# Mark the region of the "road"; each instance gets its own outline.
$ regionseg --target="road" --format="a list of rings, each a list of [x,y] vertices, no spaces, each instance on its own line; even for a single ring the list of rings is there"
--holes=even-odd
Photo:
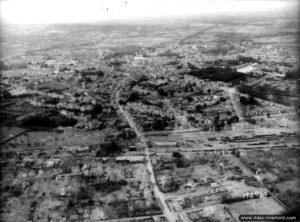
[[[16,134],[11,137],[5,139],[0,142],[0,145],[2,145],[20,136],[28,132],[30,130],[25,130],[21,131],[21,132]]]
[[[141,141],[145,148],[146,161],[147,169],[150,175],[150,180],[153,185],[154,192],[155,196],[159,199],[161,203],[163,208],[163,212],[164,216],[168,219],[169,222],[176,222],[176,219],[177,215],[175,212],[171,212],[168,207],[166,203],[166,198],[164,194],[159,190],[155,179],[153,168],[150,157],[150,153],[146,138],[142,131],[138,128],[132,117],[128,112],[128,111],[123,108],[119,103],[117,103],[120,111],[127,121],[130,126],[135,132],[137,136]],[[116,95],[116,100],[119,101],[119,90]]]
[[[218,25],[212,25],[214,26],[210,26],[203,29],[199,31],[197,31],[197,32],[187,36],[181,39],[180,39],[178,43],[181,45],[181,44],[185,44],[183,43],[188,40],[196,37],[201,34],[202,34],[206,31],[210,30],[210,29],[218,27]]]
[[[236,113],[239,118],[240,121],[243,121],[244,119],[243,112],[238,101],[237,100],[238,93],[235,88],[222,87],[223,90],[227,92],[232,104],[234,109],[235,109]]]

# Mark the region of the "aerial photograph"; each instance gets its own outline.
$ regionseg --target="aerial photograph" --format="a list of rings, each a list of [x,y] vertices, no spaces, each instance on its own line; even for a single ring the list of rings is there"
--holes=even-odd
[[[299,75],[300,21],[298,0],[0,0],[0,206],[0,222],[225,222],[260,221],[300,221],[300,130]]]

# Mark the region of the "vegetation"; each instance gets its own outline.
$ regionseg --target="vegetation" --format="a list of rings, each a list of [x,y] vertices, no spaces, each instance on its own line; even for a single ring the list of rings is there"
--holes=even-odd
[[[140,99],[138,92],[131,92],[128,97],[127,102],[134,102]]]
[[[285,74],[285,79],[291,80],[295,80],[299,79],[299,70],[300,72],[299,67],[298,69],[290,71]]]
[[[157,89],[159,90],[157,91],[160,96],[164,97],[168,95],[168,92],[167,92],[161,87]]]
[[[120,180],[122,181],[105,181],[107,182],[93,184],[93,188],[94,187],[96,191],[100,191],[106,193],[106,194],[109,193],[113,192],[117,190],[120,190],[122,186],[126,186],[127,184],[128,183],[124,180]]]
[[[36,115],[23,120],[21,123],[22,126],[29,127],[37,127],[50,128],[54,128],[60,126],[74,126],[77,122],[78,121],[72,118],[69,118],[61,114],[56,110],[51,110],[53,111],[49,111],[42,114],[38,114]]]
[[[222,68],[220,67],[210,66],[205,68],[199,69],[195,69],[191,70],[188,74],[202,79],[208,79],[212,81],[218,81],[229,82],[234,80],[241,79],[241,80],[245,79],[245,75],[234,70],[228,67]]]
[[[2,61],[0,61],[0,72],[2,70],[6,70],[7,69],[7,65]]]
[[[91,114],[92,118],[96,118],[98,114],[102,112],[103,108],[101,104],[98,104],[94,105],[91,111]]]
[[[108,143],[101,144],[100,150],[99,148],[96,153],[96,157],[113,156],[114,156],[118,155],[121,151],[121,147],[115,142],[106,142]]]
[[[172,156],[175,158],[181,158],[182,156],[180,152],[176,152],[176,151],[172,153]]]
[[[164,57],[171,57],[182,58],[182,56],[178,53],[173,52],[169,49],[164,52],[159,54],[159,56]]]
[[[169,116],[165,116],[161,117],[154,117],[152,124],[152,129],[157,131],[166,129],[169,125],[170,127],[170,122],[175,118],[167,117]]]
[[[258,101],[252,96],[247,97],[241,96],[240,97],[240,103],[243,105],[255,105],[259,106],[260,105]]]

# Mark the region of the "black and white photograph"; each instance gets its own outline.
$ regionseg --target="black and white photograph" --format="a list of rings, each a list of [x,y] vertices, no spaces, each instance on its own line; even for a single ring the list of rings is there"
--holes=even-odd
[[[300,31],[299,0],[0,0],[0,222],[207,222],[300,221],[300,106],[299,45]]]

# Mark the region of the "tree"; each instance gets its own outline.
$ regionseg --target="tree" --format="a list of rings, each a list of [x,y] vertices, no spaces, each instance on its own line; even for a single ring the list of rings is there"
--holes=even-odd
[[[186,97],[186,98],[188,102],[192,102],[193,101],[193,97],[191,97],[190,95]]]
[[[249,98],[242,96],[240,98],[240,103],[243,105],[257,105],[258,107],[259,103],[253,96],[251,96]]]
[[[176,152],[176,151],[172,153],[172,156],[175,158],[181,158],[182,156],[180,152]]]
[[[175,93],[175,91],[174,90],[170,90],[169,93],[170,96],[173,97]]]
[[[71,208],[75,207],[75,204],[73,200],[69,200],[67,205],[67,209],[71,209]]]
[[[138,92],[132,92],[129,96],[127,100],[127,101],[132,102],[136,101],[140,98]]]
[[[81,186],[78,193],[78,196],[77,196],[79,200],[82,199],[80,200],[84,199],[88,199],[90,197],[88,189],[85,187]]]
[[[197,104],[195,108],[197,113],[202,113],[202,107],[199,103],[198,106]]]
[[[177,158],[175,162],[176,162],[176,166],[177,168],[181,168],[186,167],[186,166],[185,162],[183,158]]]
[[[150,140],[148,140],[147,139],[146,144],[149,148],[152,148],[152,144]]]
[[[216,125],[219,123],[219,115],[216,115],[214,118],[213,124]]]
[[[163,88],[160,88],[159,87],[158,92],[159,95],[165,97],[163,96],[167,96],[167,94],[164,90]]]
[[[232,153],[233,153],[234,156],[239,157],[240,157],[240,151],[237,149],[233,149]]]
[[[144,81],[147,81],[148,79],[148,77],[144,74],[143,74],[138,77],[137,78],[137,82],[140,83]]]
[[[6,70],[7,69],[7,65],[2,61],[0,61],[0,70]]]
[[[92,118],[96,118],[98,114],[102,112],[103,108],[101,104],[97,104],[95,105],[94,105],[91,111]]]

